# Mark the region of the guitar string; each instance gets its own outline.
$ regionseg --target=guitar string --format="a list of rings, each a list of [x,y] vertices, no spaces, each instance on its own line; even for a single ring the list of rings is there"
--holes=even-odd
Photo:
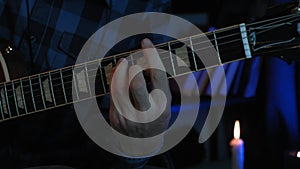
[[[201,48],[198,50],[196,50],[185,53],[187,54],[191,54],[189,53],[200,51],[204,49],[205,48]],[[58,80],[61,81],[61,78],[53,78],[52,81]],[[98,66],[96,69],[89,69],[89,71],[94,71],[98,70]],[[61,83],[54,85],[54,87],[59,86],[60,86],[63,84]],[[32,83],[33,87],[35,85],[40,85],[40,83]],[[40,91],[40,89],[36,89],[38,90],[33,90],[33,92],[38,91]],[[64,78],[66,78],[72,76],[72,75],[68,76],[64,76]],[[225,43],[228,44],[234,41],[235,40],[228,42]],[[29,85],[24,85],[23,88],[25,87],[29,87]],[[164,59],[169,59],[170,56],[166,57],[168,58],[161,58]],[[189,57],[185,57],[185,58],[183,56],[183,59],[186,59],[186,58],[189,59]],[[35,78],[37,79],[40,78],[44,78],[41,76],[39,77]],[[239,46],[235,46],[235,47],[239,47],[243,45],[237,45]],[[101,73],[101,75],[105,75],[107,74]],[[57,74],[61,72],[55,72],[53,73],[57,73]],[[8,92],[10,92],[13,90],[8,90]],[[31,80],[36,80],[32,78],[31,78]],[[205,47],[206,49],[210,47]],[[43,76],[46,77],[50,77],[48,76]],[[231,47],[230,51],[232,49]],[[68,70],[71,71],[73,70]],[[80,80],[82,79],[77,79]],[[238,40],[240,40],[239,38]],[[197,45],[196,43],[195,45]],[[179,55],[178,53],[177,55]],[[70,82],[72,82],[71,80]],[[29,79],[28,80],[29,82]]]
[[[212,46],[210,47],[199,48],[199,50],[197,50],[186,52],[186,54],[190,54],[195,52],[200,51],[204,49],[212,48]],[[221,44],[217,46],[220,46],[231,43],[237,41],[241,40],[240,39],[236,39],[236,40],[229,41]],[[95,69],[88,69],[88,71],[94,71],[98,69],[98,67]],[[161,56],[162,54],[167,53],[169,53],[169,51],[162,51],[165,52],[163,53],[159,53]],[[61,80],[61,78],[54,78],[51,80]],[[180,59],[189,59],[188,55],[187,57],[183,57]],[[161,58],[163,59],[161,60],[168,59],[171,57],[169,56],[165,58]],[[66,78],[71,76],[73,75],[68,75],[70,76],[64,76],[64,78]],[[64,69],[66,70],[62,70],[65,71],[70,71],[70,69]],[[31,83],[34,85],[40,84],[38,83]],[[101,73],[101,75],[106,75],[105,73]],[[47,76],[43,76],[45,77],[49,77],[49,75],[45,75]],[[53,73],[57,73],[57,74],[61,72],[55,72]],[[199,44],[197,44],[192,45],[195,46]],[[180,55],[180,53],[175,54],[178,55]],[[24,87],[29,87],[25,85]],[[41,75],[40,78],[43,78]],[[39,78],[38,76],[36,79]],[[30,79],[34,80],[33,78]],[[128,60],[131,61],[133,60]],[[96,63],[91,63],[94,64]],[[239,46],[241,46],[240,44]],[[96,64],[98,64],[97,62]]]
[[[102,59],[102,61],[111,60],[118,57],[119,55],[120,59],[122,57],[124,57],[122,52],[121,54],[118,54],[114,56],[110,56]],[[224,32],[229,30],[233,30],[233,28],[231,27],[238,28],[240,27],[234,27],[237,25],[226,28],[223,28],[216,31],[214,32],[219,33]],[[169,42],[165,43],[159,44],[156,46],[161,46],[165,45],[168,46],[168,43],[169,43],[172,45],[173,45],[173,44],[177,43],[179,43],[178,40],[175,40],[175,42],[176,43],[174,43],[173,42]],[[284,19],[291,19],[293,17],[298,17],[293,14],[291,15],[290,15],[282,17],[282,18],[286,17],[288,17]],[[209,33],[205,33],[198,35],[193,35],[196,36],[202,36],[207,34],[208,35],[213,35],[213,32],[207,32]],[[217,40],[220,39],[225,38],[223,37],[218,37]],[[209,41],[205,41],[203,42],[203,41],[201,43],[206,43]],[[288,18],[289,16],[293,16],[289,18]],[[225,37],[228,36],[227,34]],[[281,20],[280,20],[281,22],[283,21]],[[210,40],[209,40],[210,42],[212,41]],[[239,34],[241,33],[236,33]],[[130,53],[132,52],[131,50]],[[54,71],[56,70],[51,70]],[[273,20],[272,18],[271,20]],[[189,36],[188,38],[190,38]],[[127,52],[126,54],[128,54]]]
[[[214,35],[214,33],[223,33],[226,31],[231,31],[235,29],[239,29],[241,27],[238,25],[234,25],[229,27],[219,29],[214,32],[208,32],[195,35],[188,37],[186,37],[181,39],[168,42],[163,43],[156,45],[157,47],[164,46],[164,44],[167,48],[169,44],[167,43],[174,43],[170,45],[173,45],[180,42],[178,41],[189,41],[191,37],[192,38],[203,37],[211,35]],[[279,22],[283,22],[283,21],[292,19],[292,18],[296,17],[295,21],[296,20],[300,19],[298,15],[292,14],[294,15],[284,16],[288,18],[286,18],[282,19],[276,22],[275,23]],[[114,57],[118,57],[118,55],[122,55],[123,54],[127,55],[131,53],[133,51],[128,51],[130,52],[120,53],[122,54],[117,54],[117,56],[111,56],[104,58],[103,57],[103,61],[109,60],[108,61],[113,59]],[[242,33],[249,33],[250,31],[251,30],[247,30],[245,31],[239,31],[238,33],[234,33],[234,35]],[[207,40],[209,41],[203,41],[200,43],[206,43],[210,41],[211,43],[211,40]],[[219,38],[223,38],[221,37],[223,36],[219,37],[215,40],[219,40]],[[272,25],[273,23],[268,23],[267,26],[271,24]],[[248,27],[249,27],[247,23],[246,25]],[[264,21],[267,22],[267,21],[268,20]],[[260,33],[255,33],[258,34]],[[271,20],[273,20],[272,18]],[[227,34],[226,36],[228,36]],[[248,37],[249,39],[249,36]]]
[[[60,80],[61,82],[61,78],[53,78],[53,82],[55,80]],[[99,68],[98,67],[95,69],[89,69],[89,71],[95,71]],[[185,53],[188,54],[189,54],[193,52],[196,52],[197,50],[193,51],[192,51]],[[32,85],[38,85],[41,83],[32,83]],[[226,42],[223,44],[227,43],[226,44],[233,42],[234,41],[229,41],[231,42]],[[204,48],[201,48],[197,51],[200,51],[204,49]],[[185,58],[183,56],[183,59],[186,59],[186,58],[189,59],[189,57],[185,57]],[[69,76],[64,76],[64,78],[70,77],[71,75]],[[169,59],[170,56],[167,57],[169,58],[161,58],[164,59]],[[58,84],[55,86],[59,86],[63,84]],[[101,73],[101,75],[105,75],[107,74]],[[27,86],[25,85],[22,87],[28,87],[28,84]],[[37,78],[42,78],[41,76]],[[205,48],[209,48],[210,47],[205,47]],[[57,73],[61,73],[59,72],[54,72]],[[238,47],[240,46],[242,45],[238,45]],[[195,46],[197,45],[196,43]],[[48,77],[50,76],[45,76]],[[35,79],[30,79],[33,80]],[[239,38],[238,40],[240,40]],[[178,53],[177,55],[179,55]],[[80,80],[79,78],[78,80]]]
[[[64,85],[65,86],[67,90],[69,90],[73,87],[67,87],[69,86],[65,84],[72,83],[72,81],[67,81],[66,83],[62,84],[63,83],[52,85],[55,87],[61,87],[61,85]],[[60,95],[58,94],[55,95],[56,98],[64,98],[63,91],[59,91],[61,93]],[[36,90],[34,90],[32,91],[40,94],[41,92],[41,90],[39,84],[35,84],[38,85],[38,89]],[[23,99],[21,97],[17,97],[17,102],[23,102]],[[43,96],[41,95],[34,95],[34,98],[39,98]],[[34,103],[40,103],[38,102],[42,103],[42,100],[36,99],[34,100],[38,100]],[[24,94],[31,94],[30,90],[29,92],[24,92]],[[10,95],[9,97],[15,97],[14,95]],[[30,100],[31,98],[26,97],[28,101],[28,99]],[[50,91],[48,93],[50,96]],[[92,78],[92,76],[88,77],[91,78]],[[83,79],[79,79],[77,80],[81,80]],[[85,77],[84,79],[86,80]],[[71,84],[70,86],[72,86]],[[104,92],[103,94],[105,94]]]
[[[37,97],[34,97],[35,99],[36,100],[35,103],[36,104],[38,105],[40,103],[41,106],[42,100],[38,99],[35,98],[38,98],[38,96],[39,95],[34,95]],[[23,103],[24,100],[20,97],[17,97],[17,102],[20,103],[24,104]],[[56,95],[56,98],[62,98],[65,96],[61,94],[62,95]],[[26,97],[25,101],[28,102],[29,99],[30,103],[31,101],[32,103],[31,98]],[[42,91],[38,90],[34,90],[39,93]],[[29,94],[32,92],[27,92],[24,94]],[[14,95],[10,95],[13,96],[14,98]],[[40,94],[39,96],[42,97]],[[16,104],[17,104],[17,103],[13,103]],[[58,84],[57,86],[59,86]],[[69,87],[68,89],[70,89]],[[61,92],[62,94],[62,91]]]
[[[200,51],[204,49],[215,48],[212,46],[208,46],[210,47],[205,47],[197,49],[198,50],[190,51],[186,52],[186,54],[191,54]],[[39,78],[38,76],[30,78],[32,80],[30,81],[38,80],[40,78],[45,78],[49,77],[49,74],[43,74],[42,76],[41,74]],[[163,59],[161,60],[170,59],[169,51],[163,51],[158,53],[160,54],[158,55],[168,54],[168,57],[164,57],[160,59]],[[223,43],[222,43],[217,46],[221,46],[227,44],[228,44],[239,41],[242,39],[240,38],[238,39],[237,39]],[[52,75],[51,73],[52,76],[57,75],[59,76],[60,72],[61,71],[54,71]],[[61,78],[59,77],[57,78],[52,78],[52,81],[57,80],[61,80]],[[66,72],[67,71],[73,71],[70,69],[64,69],[62,73]],[[98,67],[95,69],[87,69],[90,71],[94,71],[98,69]],[[190,57],[186,56],[188,57],[183,57],[180,59],[189,59]],[[32,85],[36,85],[40,84],[39,82],[37,83],[32,83]],[[94,62],[92,63],[89,64],[97,64],[98,66],[98,62]],[[73,75],[68,75],[63,77],[66,78],[71,76]],[[28,79],[24,79],[23,81],[29,81],[29,77]],[[29,85],[25,85],[22,87],[29,87]],[[194,44],[193,46],[200,45],[198,44]],[[107,75],[104,73],[100,74],[103,75]],[[128,60],[131,61],[137,61],[135,60]],[[19,81],[17,80],[13,80],[16,81],[15,83]],[[242,46],[243,45],[239,45],[238,47]],[[177,55],[181,54],[183,53],[179,53]]]
[[[60,73],[60,70],[64,72],[64,71],[68,71],[71,70],[66,68],[63,68],[59,69],[50,71],[54,73]],[[39,75],[42,77],[48,77],[48,72],[44,72]],[[202,41],[199,43],[193,43],[193,47],[200,44],[209,42],[207,41],[208,42],[202,42]],[[93,61],[88,63],[88,64],[92,63],[90,64],[94,64],[98,62],[99,62],[99,60],[95,60]],[[34,80],[32,79],[36,79],[39,77],[36,77],[37,75],[32,75],[31,79]],[[158,53],[162,55],[164,54],[164,52],[166,53],[170,51],[164,51],[162,52]],[[75,65],[75,67],[86,66],[84,65]],[[21,79],[15,79],[11,81],[18,81],[23,78],[19,78]],[[122,54],[120,57],[120,58],[124,58],[126,56]],[[224,43],[225,44],[235,41],[233,39],[233,41],[227,42]],[[223,43],[222,43],[218,44],[218,46],[222,46],[223,44]],[[240,36],[239,38],[235,40],[239,42],[240,38]],[[22,77],[26,79],[29,77],[29,76],[27,77]],[[210,42],[215,41],[213,40],[208,41]],[[68,67],[68,68],[72,68],[73,70],[73,65],[72,67]],[[112,61],[115,58],[111,58]],[[131,61],[136,61],[134,60],[128,60]],[[201,50],[202,50],[202,48],[198,49]],[[103,62],[103,59],[100,61]],[[236,34],[236,35],[240,35],[238,34],[240,33]],[[166,58],[167,60],[169,57]],[[166,59],[164,58],[162,58],[162,59]],[[180,42],[175,42],[178,43]],[[204,49],[207,47],[203,48]],[[185,59],[184,57],[183,59]],[[36,76],[34,77],[32,76]]]
[[[79,100],[73,100],[69,102],[65,102],[61,104],[54,106],[52,103],[52,106],[48,106],[48,104],[46,108],[44,108],[40,109],[29,112],[22,112],[26,114],[22,114],[20,115],[11,117],[3,119],[0,119],[0,121],[6,120],[9,119],[16,117],[18,117],[24,115],[30,114],[44,110],[52,109],[53,108],[62,106],[66,105],[80,101],[87,99],[93,98],[94,97],[98,97],[103,95],[105,94],[99,94],[95,96],[91,96],[86,98],[82,98]],[[22,102],[24,100],[18,100]],[[31,100],[31,98],[26,99],[29,100],[27,99]],[[5,107],[6,107],[6,105],[2,105]],[[12,116],[11,113],[9,114]],[[41,107],[43,107],[42,105]]]
[[[266,19],[267,20],[258,21],[251,23],[247,24],[248,26],[252,26],[262,24],[266,22],[272,22],[272,23],[266,24],[267,25],[273,24],[274,23],[272,21],[276,20],[285,19],[291,16],[294,17],[299,17],[296,15],[300,15],[298,13],[294,13],[292,14],[286,15],[274,18]]]
[[[39,90],[41,89],[37,90],[35,91],[41,91]],[[193,44],[196,45],[198,44]],[[177,41],[176,43],[178,43]],[[56,73],[58,73],[57,71]],[[62,85],[61,83],[60,85]],[[18,101],[20,101],[19,99]],[[239,34],[239,33],[238,32],[238,34]],[[211,40],[210,41],[211,43]],[[220,43],[220,45],[221,45],[221,44]],[[200,50],[201,50],[201,49],[200,48]],[[192,50],[192,52],[193,52],[193,51]],[[11,96],[12,96],[12,95],[11,94]],[[10,97],[10,96],[9,95],[9,97]]]
[[[125,54],[125,57],[129,54],[133,52],[131,51],[123,53],[122,53],[115,55],[106,57],[101,60],[101,62],[110,61],[114,59],[116,59],[123,58]],[[175,41],[168,42],[156,45],[158,47],[162,46],[162,48],[164,47],[168,47],[169,44],[172,45],[180,43],[179,40],[175,40]],[[237,29],[240,27],[236,27],[237,25],[227,28],[223,28],[217,31],[215,31],[215,33],[218,33],[224,32],[230,30]],[[206,33],[197,35],[194,35],[194,37],[198,36],[213,35],[214,33],[214,32],[210,32]],[[206,43],[214,41],[215,39],[211,40],[205,41],[202,41],[197,44],[193,44],[193,46],[196,45],[204,43]],[[249,33],[250,31],[251,30],[247,30],[242,32],[240,31],[232,35],[236,35],[242,33]],[[216,38],[216,40],[219,40],[223,38],[229,37],[231,35],[225,35],[227,36],[223,36]],[[69,68],[67,67],[59,69],[49,71],[52,72],[54,72],[60,70],[64,71],[65,68]],[[193,36],[187,38],[183,38],[186,39],[187,42]],[[292,16],[291,18],[287,18],[285,19],[290,19],[293,17],[297,17],[298,16],[292,15],[291,15]],[[42,75],[47,73],[49,72],[43,72],[39,74]],[[78,65],[72,65],[74,66],[69,66],[71,67],[76,66]],[[221,44],[217,45],[219,46],[223,45]],[[94,61],[90,61],[92,62],[95,62],[95,59]],[[239,40],[241,39],[237,39],[235,40]],[[33,75],[31,76],[35,76],[37,75]],[[24,77],[22,78],[26,78],[28,77]],[[16,79],[14,80],[18,80],[20,79]],[[140,50],[135,50],[137,51],[141,50],[139,49]],[[300,18],[296,19],[298,20]],[[96,60],[97,61],[98,63],[98,60]],[[258,32],[257,34],[259,34]],[[83,64],[85,64],[84,62]],[[79,64],[78,66],[80,66]],[[225,30],[222,30],[223,29]],[[248,37],[249,39],[249,36]],[[171,44],[172,43],[174,44]]]

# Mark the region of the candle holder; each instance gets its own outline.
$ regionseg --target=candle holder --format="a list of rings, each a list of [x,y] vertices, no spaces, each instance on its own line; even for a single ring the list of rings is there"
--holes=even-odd
[[[300,150],[290,150],[292,151],[287,151],[284,156],[284,169],[299,169],[300,167]]]

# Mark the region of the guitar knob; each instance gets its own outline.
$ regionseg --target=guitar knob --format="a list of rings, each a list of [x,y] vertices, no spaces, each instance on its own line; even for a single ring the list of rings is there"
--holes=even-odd
[[[14,50],[12,46],[8,45],[5,49],[6,50],[4,50],[6,54],[12,54]]]

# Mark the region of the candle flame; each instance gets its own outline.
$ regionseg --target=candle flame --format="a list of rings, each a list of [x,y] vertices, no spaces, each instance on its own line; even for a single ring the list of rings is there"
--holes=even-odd
[[[234,130],[234,137],[235,139],[239,139],[240,137],[240,124],[238,120],[235,121]]]
[[[300,158],[300,151],[298,151],[297,154],[297,158]]]

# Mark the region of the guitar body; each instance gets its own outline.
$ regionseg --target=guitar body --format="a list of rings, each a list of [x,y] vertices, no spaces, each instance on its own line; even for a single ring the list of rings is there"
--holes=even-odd
[[[6,47],[1,49],[0,52],[0,83],[5,82],[16,79],[28,76],[30,71],[29,67],[24,61],[20,53],[20,52],[12,50],[13,51],[7,52],[10,48],[10,46],[6,46]]]
[[[7,49],[7,44],[5,48],[1,46],[0,51],[0,83],[1,83],[27,76],[29,75],[29,69],[28,69],[19,52],[16,52],[8,53],[4,51]],[[0,128],[0,132],[2,135],[0,141],[0,155],[2,159],[0,160],[4,163],[0,165],[3,166],[14,166],[13,162],[12,162],[11,158],[13,155],[11,150],[13,146],[16,134],[18,133],[18,129],[20,128],[20,124],[22,124],[22,118],[19,119],[21,120],[12,120],[4,122],[1,122]],[[0,89],[0,94],[4,95],[3,87],[1,91]],[[3,100],[1,99],[1,105],[2,107],[2,102]]]

